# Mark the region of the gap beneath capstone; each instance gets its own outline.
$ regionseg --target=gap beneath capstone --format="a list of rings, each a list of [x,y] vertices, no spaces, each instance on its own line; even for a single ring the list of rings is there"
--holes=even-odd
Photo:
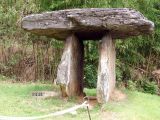
[[[95,30],[97,31],[91,30],[86,31],[88,30],[84,31],[75,32],[75,35],[79,38],[77,39],[84,40],[99,40],[109,31],[105,30]]]

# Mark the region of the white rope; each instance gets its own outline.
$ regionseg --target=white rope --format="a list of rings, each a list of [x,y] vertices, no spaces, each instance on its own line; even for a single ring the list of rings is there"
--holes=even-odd
[[[88,105],[86,100],[85,102],[80,105],[77,105],[68,109],[60,111],[53,113],[52,113],[45,115],[41,116],[29,117],[12,117],[4,116],[0,116],[0,120],[36,120],[45,118],[53,116],[57,116],[62,115],[64,114],[73,112],[80,108],[83,108],[89,106],[89,103]]]

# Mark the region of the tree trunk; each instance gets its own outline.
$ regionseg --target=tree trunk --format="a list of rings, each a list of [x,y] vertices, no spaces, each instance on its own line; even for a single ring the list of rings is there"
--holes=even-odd
[[[100,55],[99,60],[98,73],[97,90],[97,99],[99,103],[104,103],[108,101],[114,89],[115,85],[115,56],[116,58],[115,53],[115,41],[111,39],[113,38],[111,36],[109,33],[107,34],[103,37],[101,42],[100,45],[99,51]]]
[[[66,39],[65,44],[65,46],[63,54],[61,59],[61,63],[59,64],[58,69],[56,83],[60,86],[62,94],[62,96],[78,96],[82,95],[83,91],[83,65],[84,49],[83,42],[78,39],[75,35],[71,35]]]

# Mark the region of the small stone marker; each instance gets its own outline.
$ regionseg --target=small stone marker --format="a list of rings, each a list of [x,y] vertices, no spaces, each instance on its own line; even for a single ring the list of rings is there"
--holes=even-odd
[[[115,61],[116,57],[115,46],[115,39],[123,39],[128,37],[135,36],[152,33],[154,29],[154,23],[148,20],[139,12],[132,9],[124,8],[88,8],[86,9],[72,9],[56,11],[48,12],[40,14],[35,14],[27,16],[22,19],[22,28],[38,35],[43,35],[55,38],[56,39],[65,41],[65,46],[61,61],[58,67],[57,77],[56,81],[60,86],[62,92],[62,96],[78,96],[83,95],[83,65],[84,49],[83,40],[100,40],[99,55],[100,55],[99,60],[98,72],[97,89],[97,99],[99,103],[104,103],[108,101],[114,89],[115,85]]]
[[[59,94],[57,92],[51,91],[33,91],[32,93],[32,97],[40,99],[44,99],[53,97],[57,97]]]

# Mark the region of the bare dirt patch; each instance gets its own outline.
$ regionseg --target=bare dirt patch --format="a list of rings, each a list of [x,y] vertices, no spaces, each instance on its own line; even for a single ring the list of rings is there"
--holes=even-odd
[[[126,94],[125,94],[121,91],[116,89],[112,92],[114,93],[111,95],[111,101],[116,101],[119,102],[117,101],[122,101],[126,99],[127,98]]]

